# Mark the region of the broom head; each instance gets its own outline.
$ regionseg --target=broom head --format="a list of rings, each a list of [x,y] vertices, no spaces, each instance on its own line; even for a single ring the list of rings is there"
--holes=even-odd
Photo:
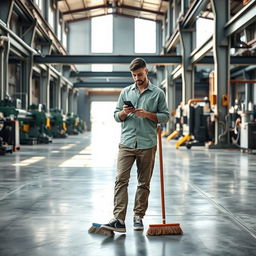
[[[180,224],[176,223],[172,223],[174,224],[153,224],[149,225],[149,229],[148,229],[147,234],[148,236],[152,236],[169,235],[182,235],[183,233],[182,228],[181,230]]]
[[[88,232],[90,233],[103,235],[108,236],[113,236],[114,234],[114,232],[110,230],[107,230],[101,227],[102,225],[103,224],[93,223],[92,222],[92,226],[89,228]]]

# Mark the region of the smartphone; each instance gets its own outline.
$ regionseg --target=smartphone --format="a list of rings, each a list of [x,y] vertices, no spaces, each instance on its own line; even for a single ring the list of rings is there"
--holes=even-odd
[[[131,101],[124,101],[124,104],[130,107],[135,108],[133,105]]]

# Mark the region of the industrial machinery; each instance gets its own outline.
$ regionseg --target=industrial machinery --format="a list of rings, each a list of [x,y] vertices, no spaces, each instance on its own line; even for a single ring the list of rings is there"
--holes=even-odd
[[[30,145],[43,143],[47,144],[53,141],[52,140],[51,136],[49,136],[48,131],[46,127],[47,123],[47,119],[45,107],[41,104],[37,105],[33,104],[29,106],[29,111],[19,115],[18,119],[21,125],[21,144],[30,144]]]
[[[69,113],[68,112],[66,121],[67,133],[70,135],[79,135],[77,134],[82,133],[86,130],[86,126],[84,121],[77,115],[73,113]]]
[[[256,148],[256,122],[249,122],[241,124],[241,135],[240,146],[242,150],[250,150],[248,151],[255,150]]]
[[[12,153],[13,152],[13,148],[11,144],[8,144],[8,142],[10,142],[11,131],[11,127],[6,124],[6,122],[4,118],[3,113],[0,112],[0,155],[3,155],[8,152]]]
[[[66,116],[62,114],[61,110],[55,109],[51,109],[50,112],[50,123],[48,127],[48,131],[54,139],[55,138],[65,138],[68,136],[66,130],[67,132],[66,123]]]
[[[240,132],[241,134],[240,143],[240,147],[242,151],[248,150],[246,151],[251,152],[255,150],[256,150],[256,105],[254,106],[248,103],[248,107],[246,111],[244,106],[242,109],[241,116]]]
[[[73,113],[68,113],[67,116],[66,124],[67,128],[67,131],[68,135],[78,135],[79,133],[78,127],[79,125],[79,117]]]
[[[46,129],[47,121],[46,109],[45,105],[40,104],[38,105],[33,104],[29,106],[29,110],[31,113],[34,119],[34,125],[30,127],[30,133],[36,137],[38,143],[43,143],[47,144],[53,141],[52,140],[52,139],[48,132],[47,127]]]
[[[229,122],[230,130],[230,134],[231,140],[236,146],[241,148],[241,151],[245,152],[252,152],[256,150],[256,110],[255,99],[253,91],[254,86],[256,81],[254,80],[246,80],[237,79],[235,80],[231,80],[232,92],[231,96],[231,100],[233,99],[232,96],[236,96],[236,99],[234,101],[234,106],[231,106],[229,110],[230,118]]]
[[[14,101],[12,100],[8,97],[4,98],[6,99],[0,101],[0,113],[3,113],[0,115],[1,123],[1,128],[0,132],[1,142],[1,148],[2,150],[4,146],[6,152],[12,152],[20,149],[19,127],[19,124],[17,120],[15,120],[20,112],[16,109],[16,104],[18,104],[18,100]]]
[[[167,135],[167,140],[176,139],[178,139],[181,135],[182,137],[183,129],[183,123],[186,123],[186,119],[187,117],[184,112],[185,110],[184,106],[182,102],[180,102],[180,103],[175,111],[172,112],[173,127],[175,127],[174,131]]]
[[[213,115],[208,98],[204,99],[193,99],[189,100],[188,104],[184,106],[182,113],[182,136],[175,145],[177,149],[178,147],[185,145],[189,150],[193,146],[203,146],[207,142],[212,142],[214,135],[214,119]]]

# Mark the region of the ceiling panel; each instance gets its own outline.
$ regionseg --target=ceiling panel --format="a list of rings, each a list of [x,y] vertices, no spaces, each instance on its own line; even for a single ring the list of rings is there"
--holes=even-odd
[[[163,0],[58,0],[58,7],[62,13],[65,21],[74,21],[84,19],[88,19],[92,17],[103,15],[108,13],[108,9],[113,8],[115,14],[119,15],[144,18],[157,21],[158,20],[163,20],[163,19],[168,7],[168,2]]]

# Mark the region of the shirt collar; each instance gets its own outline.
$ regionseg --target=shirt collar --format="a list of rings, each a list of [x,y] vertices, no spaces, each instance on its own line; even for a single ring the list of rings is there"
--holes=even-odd
[[[149,80],[148,88],[147,86],[146,90],[148,90],[148,89],[152,91],[153,89],[153,85]],[[136,89],[137,88],[135,82],[132,86],[132,90]]]

